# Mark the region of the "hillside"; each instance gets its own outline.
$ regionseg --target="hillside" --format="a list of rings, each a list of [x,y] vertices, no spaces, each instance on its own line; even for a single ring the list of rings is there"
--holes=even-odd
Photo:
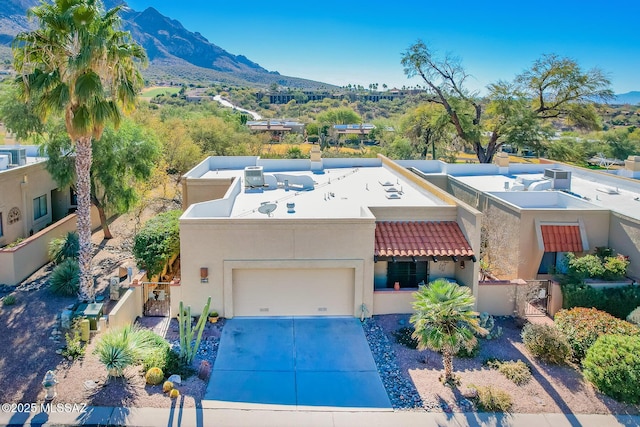
[[[159,81],[171,81],[183,83],[216,81],[232,84],[266,86],[275,83],[281,86],[286,86],[309,89],[324,87],[329,88],[334,86],[318,82],[280,75],[277,71],[269,71],[242,55],[235,55],[210,42],[199,33],[189,31],[179,22],[163,15],[152,7],[140,12],[131,9],[122,0],[104,0],[105,6],[109,8],[119,4],[125,5],[122,14],[124,28],[130,32],[135,40],[145,48],[150,61],[150,66],[144,73],[146,78],[152,82]],[[28,30],[29,26],[26,16],[27,9],[37,4],[39,0],[0,0],[2,4],[0,11],[0,45],[8,46],[18,32]]]

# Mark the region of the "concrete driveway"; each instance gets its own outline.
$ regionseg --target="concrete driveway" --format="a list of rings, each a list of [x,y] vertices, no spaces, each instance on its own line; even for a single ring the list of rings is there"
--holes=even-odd
[[[309,409],[325,407],[391,410],[391,405],[379,375],[359,320],[354,318],[236,318],[228,320],[223,330],[217,356],[203,402],[203,407],[214,408],[275,408],[280,405],[289,410],[293,406]]]

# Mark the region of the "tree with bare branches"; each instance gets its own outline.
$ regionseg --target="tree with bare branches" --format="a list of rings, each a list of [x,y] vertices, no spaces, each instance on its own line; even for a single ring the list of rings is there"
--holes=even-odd
[[[613,95],[608,77],[598,68],[584,71],[576,61],[551,54],[536,60],[531,68],[516,77],[513,82],[499,81],[488,86],[488,94],[484,100],[464,86],[469,75],[462,66],[459,58],[449,55],[440,57],[421,40],[407,48],[401,61],[405,74],[409,77],[419,76],[425,83],[425,89],[431,95],[429,101],[443,106],[457,136],[473,148],[480,163],[491,163],[494,155],[503,144],[530,145],[537,143],[545,131],[544,120],[561,118],[583,128],[594,129],[599,127],[598,117],[591,102],[597,98],[607,99]]]

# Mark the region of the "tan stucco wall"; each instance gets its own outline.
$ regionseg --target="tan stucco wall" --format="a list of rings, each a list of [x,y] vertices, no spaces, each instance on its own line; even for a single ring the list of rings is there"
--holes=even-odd
[[[183,198],[182,207],[185,211],[191,204],[223,198],[233,181],[233,178],[189,178],[183,177],[182,182],[183,191],[182,192]]]
[[[121,297],[116,305],[109,314],[109,328],[116,328],[132,324],[135,322],[136,317],[142,316],[142,309],[143,305],[142,294],[142,286],[129,288]]]
[[[11,285],[16,285],[30,275],[49,261],[48,256],[48,244],[52,239],[62,237],[68,232],[76,229],[76,215],[71,215],[54,224],[50,227],[35,234],[27,239],[19,245],[13,248],[7,248],[0,250],[0,283]]]
[[[390,290],[386,290],[382,291],[376,291],[373,296],[374,300],[374,315],[391,314],[398,314],[413,313],[412,302],[414,299],[415,290],[402,290],[398,291]]]
[[[613,248],[617,253],[623,254],[629,256],[630,262],[628,271],[628,275],[638,280],[640,279],[640,221],[622,215],[617,213],[612,213],[610,218],[609,233],[609,246]]]
[[[605,210],[551,210],[522,210],[520,215],[519,246],[519,261],[517,277],[500,277],[504,279],[518,278],[527,280],[536,278],[538,269],[544,253],[538,242],[536,220],[540,222],[560,222],[575,223],[582,222],[587,235],[589,252],[597,246],[607,246],[609,242],[609,222],[610,212]]]
[[[360,304],[364,303],[371,309],[373,302],[373,257],[375,222],[373,217],[358,219],[310,219],[306,220],[252,219],[182,219],[180,223],[181,243],[181,286],[172,288],[172,311],[176,313],[180,298],[197,313],[203,307],[205,296],[212,296],[212,308],[224,316],[228,316],[227,310],[232,310],[229,291],[232,287],[233,270],[260,267],[289,269],[294,268],[355,268],[355,286],[354,315],[358,317]],[[207,267],[209,274],[208,283],[200,283],[200,267]]]
[[[480,283],[478,287],[478,295],[477,312],[486,312],[495,316],[505,316],[514,314],[516,306],[515,294],[516,290],[516,284],[507,283],[489,284]]]
[[[45,162],[10,169],[0,172],[0,212],[2,216],[3,235],[0,239],[0,247],[13,242],[17,239],[27,237],[32,229],[34,234],[52,222],[52,202],[51,191],[58,187],[45,168]],[[43,195],[47,195],[47,214],[36,221],[33,216],[33,199]],[[21,215],[21,220],[13,224],[8,224],[8,215],[10,210],[15,207],[19,208]]]

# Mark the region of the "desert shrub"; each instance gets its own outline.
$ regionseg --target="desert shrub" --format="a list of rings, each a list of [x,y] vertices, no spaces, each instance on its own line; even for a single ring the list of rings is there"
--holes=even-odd
[[[413,349],[417,349],[418,345],[418,340],[413,337],[414,329],[413,327],[404,327],[392,332],[392,333],[397,343],[404,345],[409,348]]]
[[[606,312],[621,319],[625,319],[631,311],[640,305],[640,287],[636,286],[627,286],[607,288],[594,288],[590,286],[582,284],[566,284],[562,286],[563,302],[563,308],[568,309],[575,307],[593,307]]]
[[[7,297],[6,295],[2,301],[3,305],[4,306],[10,306],[14,305],[17,301],[15,295],[7,295]]]
[[[475,398],[478,409],[485,412],[508,412],[511,408],[513,403],[512,398],[507,392],[490,386],[470,386],[478,391],[478,395],[476,399]]]
[[[173,388],[169,393],[170,398],[174,399],[179,397],[180,395],[179,391],[177,389]]]
[[[80,269],[77,260],[73,259],[67,259],[55,267],[50,276],[49,280],[50,286],[50,290],[54,293],[58,295],[72,296],[78,294],[79,284],[79,279]]]
[[[121,376],[126,368],[133,365],[142,363],[143,360],[148,360],[153,352],[154,353],[157,342],[156,335],[152,331],[140,329],[131,325],[111,330],[102,335],[96,345],[94,352],[107,369],[110,376]]]
[[[523,341],[528,351],[535,357],[549,363],[558,364],[562,364],[566,362],[571,353],[571,350],[563,334],[553,326],[536,324],[529,323],[523,328],[522,335]]]
[[[607,280],[619,280],[625,277],[629,265],[629,261],[627,257],[622,255],[613,256],[613,251],[609,248],[601,248],[596,251],[596,254],[577,257],[572,253],[568,253],[566,258],[567,266],[567,276],[570,282],[576,283],[588,278]]]
[[[631,403],[640,403],[640,337],[636,336],[616,335],[601,335],[587,352],[586,356],[583,362],[583,371],[586,378],[591,382],[603,393],[618,400]]]
[[[78,329],[74,327],[72,333],[65,333],[66,344],[66,348],[62,351],[62,355],[67,358],[71,358],[74,360],[84,355],[86,348],[82,344],[80,337],[80,333]]]
[[[139,267],[144,268],[147,272],[148,277],[152,277],[160,273],[167,262],[171,257],[179,252],[180,245],[179,234],[179,218],[181,214],[181,210],[175,210],[160,214],[146,222],[134,239],[133,253]]]
[[[640,306],[635,309],[628,315],[626,319],[627,321],[636,325],[640,325]]]
[[[532,377],[531,371],[528,365],[521,360],[513,361],[505,361],[493,360],[487,362],[487,365],[492,368],[497,370],[507,378],[512,381],[517,385],[523,385],[530,381]]]
[[[77,259],[79,251],[79,240],[77,232],[71,231],[64,237],[51,240],[48,246],[48,255],[50,260],[56,264],[59,264],[67,259]]]
[[[571,348],[574,359],[581,360],[585,357],[586,352],[601,335],[607,334],[640,335],[640,328],[628,322],[618,319],[607,313],[593,308],[587,308],[577,307],[570,310],[562,310],[556,313],[554,320],[556,326],[566,338]]]
[[[164,374],[163,372],[160,368],[156,367],[152,367],[146,372],[145,377],[147,384],[153,385],[157,385],[164,381]]]
[[[477,340],[474,346],[470,349],[469,349],[465,347],[461,347],[459,351],[456,353],[456,357],[461,358],[473,359],[474,358],[479,354],[481,345],[479,340]]]
[[[163,392],[166,393],[170,392],[174,387],[174,386],[173,382],[169,381],[165,381],[163,384]]]

